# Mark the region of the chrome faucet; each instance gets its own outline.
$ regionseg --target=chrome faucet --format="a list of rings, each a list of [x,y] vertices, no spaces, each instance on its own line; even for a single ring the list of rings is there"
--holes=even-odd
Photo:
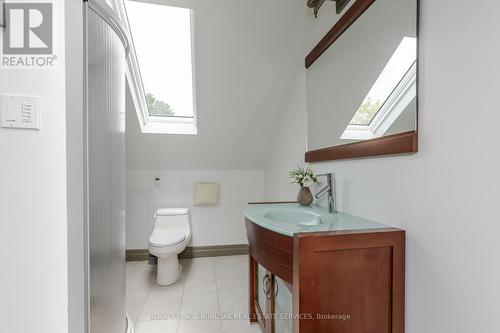
[[[326,176],[327,178],[327,184],[315,194],[316,199],[320,199],[323,195],[328,194],[328,204],[329,212],[332,213],[337,213],[336,203],[335,174],[333,173],[330,173],[326,174],[322,174],[317,176]]]

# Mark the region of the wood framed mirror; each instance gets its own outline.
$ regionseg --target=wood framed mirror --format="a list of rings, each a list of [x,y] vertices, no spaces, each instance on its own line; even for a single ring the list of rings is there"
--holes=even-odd
[[[418,152],[418,22],[419,0],[355,0],[331,29],[313,49],[305,59],[307,78],[307,92],[308,146],[305,158],[306,162],[312,162],[397,154],[409,154]]]

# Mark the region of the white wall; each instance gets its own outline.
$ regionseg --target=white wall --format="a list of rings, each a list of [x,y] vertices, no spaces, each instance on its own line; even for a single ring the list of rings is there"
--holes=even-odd
[[[498,332],[498,314],[500,268],[497,264],[500,251],[498,213],[500,190],[497,124],[500,123],[500,114],[494,104],[498,95],[500,41],[496,33],[500,28],[496,13],[500,12],[500,2],[480,0],[481,15],[471,15],[471,8],[465,2],[421,0],[420,110],[419,153],[411,156],[372,158],[347,161],[321,163],[313,166],[318,172],[333,171],[337,172],[339,208],[343,211],[403,228],[407,231],[407,305],[406,316],[408,333],[441,333]],[[283,174],[296,162],[304,158],[305,134],[294,135],[304,118],[304,112],[290,107],[286,121],[278,133],[266,172],[266,200],[292,199],[298,189],[283,186]]]
[[[142,187],[150,188],[153,198],[153,208],[184,207],[191,209],[193,238],[191,244],[193,246],[247,244],[245,231],[243,211],[248,202],[263,201],[263,171],[241,170],[128,170],[127,175],[127,186],[132,187]],[[193,184],[198,181],[220,182],[221,186],[220,207],[193,207]],[[134,234],[127,234],[127,249],[143,249],[147,248],[148,235],[140,231],[149,228],[147,218],[139,219],[127,218],[127,229],[139,230]],[[161,179],[159,187],[153,186],[153,181],[157,176]],[[131,212],[126,212],[131,216]]]
[[[0,307],[2,332],[24,332],[61,333],[68,332],[67,255],[66,175],[65,61],[64,35],[64,0],[55,0],[55,53],[58,57],[57,66],[52,69],[36,69],[0,70],[0,94],[21,94],[41,96],[41,131],[17,130],[0,128],[0,261],[2,265],[2,272],[0,276]]]

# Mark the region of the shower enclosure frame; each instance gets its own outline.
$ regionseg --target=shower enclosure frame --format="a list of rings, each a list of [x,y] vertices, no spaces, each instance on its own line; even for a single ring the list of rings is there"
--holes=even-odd
[[[89,72],[89,47],[91,47],[89,39],[89,21],[92,17],[103,20],[105,24],[110,27],[119,39],[123,47],[123,69],[129,50],[129,39],[120,19],[104,1],[94,0],[83,1],[83,7],[83,86],[83,155],[84,210],[84,281],[85,311],[84,318],[85,326],[83,330],[87,333],[101,333],[101,327],[92,331],[93,321],[106,320],[95,306],[91,305],[91,300],[97,298],[92,293],[96,288],[96,285],[92,285],[92,269],[96,264],[91,260],[92,242],[91,224],[92,214],[92,187],[91,189],[93,161],[91,161],[92,151],[92,129],[91,118],[96,115],[99,111],[89,109],[91,96],[93,87],[88,87],[93,78]],[[123,323],[114,325],[114,327],[124,326],[128,333],[134,330],[124,312],[123,314]],[[124,117],[125,95],[125,70],[122,74],[123,99],[122,104]],[[123,295],[119,295],[125,303],[125,273],[122,282],[117,282],[123,284]],[[108,188],[107,192],[109,203],[115,199],[108,197],[113,190]],[[124,273],[125,257],[125,248],[123,244],[123,268]],[[113,107],[111,102],[106,110],[111,114]],[[117,304],[121,308],[125,309],[125,304]],[[122,220],[123,226],[125,217],[123,212]],[[105,304],[112,308],[115,304]],[[97,287],[106,289],[106,285]],[[123,120],[123,137],[124,135],[124,119]],[[111,61],[110,66],[115,66]],[[123,238],[125,232],[123,227]],[[100,280],[94,283],[99,284]],[[111,261],[110,266],[114,266]],[[111,141],[112,137],[107,139]],[[109,223],[113,223],[110,219]]]

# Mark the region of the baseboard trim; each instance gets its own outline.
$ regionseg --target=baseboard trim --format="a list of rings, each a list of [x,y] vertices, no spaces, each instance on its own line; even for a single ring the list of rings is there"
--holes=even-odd
[[[239,255],[244,255],[249,253],[248,246],[247,244],[237,244],[233,245],[225,245],[207,246],[203,246],[187,247],[186,250],[179,254],[179,258],[187,258],[210,257],[222,256]]]
[[[225,245],[205,246],[201,246],[187,247],[184,251],[179,254],[179,258],[185,259],[186,258],[214,257],[220,256],[241,255],[245,255],[249,253],[247,244],[236,244],[232,245]],[[126,261],[144,261],[149,259],[149,251],[146,249],[138,249],[136,250],[126,250]]]
[[[126,261],[144,261],[149,259],[149,251],[146,249],[135,249],[133,250],[126,250]]]

